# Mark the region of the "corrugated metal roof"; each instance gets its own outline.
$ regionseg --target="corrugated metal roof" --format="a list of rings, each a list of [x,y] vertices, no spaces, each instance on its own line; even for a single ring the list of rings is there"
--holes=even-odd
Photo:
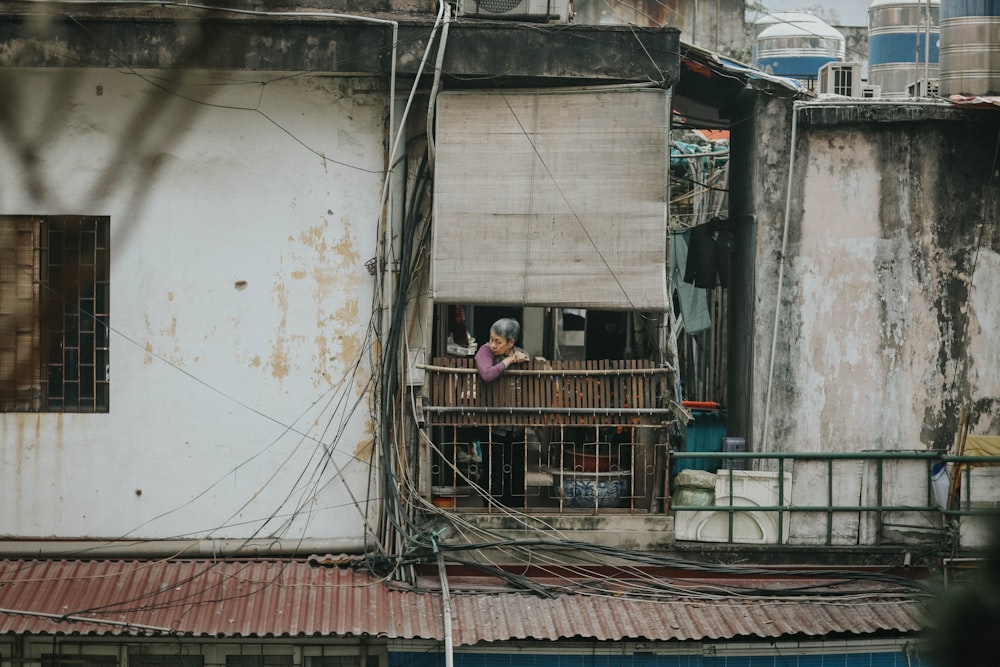
[[[131,561],[0,560],[0,633],[111,635],[142,635],[168,631],[185,635],[222,637],[373,636],[400,639],[443,639],[441,595],[395,590],[365,573],[348,568],[316,566],[301,560],[169,560]],[[463,594],[452,597],[454,642],[459,645],[520,639],[550,640],[578,637],[601,640],[695,640],[842,633],[911,632],[922,628],[921,604],[911,599],[850,596],[846,599],[775,600],[764,598],[726,598],[710,600],[682,596],[649,602],[612,596],[563,595],[550,600],[523,594]]]

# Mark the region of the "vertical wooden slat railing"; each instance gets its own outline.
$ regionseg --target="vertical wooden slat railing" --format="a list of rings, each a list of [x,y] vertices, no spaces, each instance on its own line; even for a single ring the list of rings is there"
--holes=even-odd
[[[432,441],[440,444],[438,471],[444,471],[437,484],[478,486],[480,495],[497,497],[501,481],[496,468],[502,456],[504,470],[522,470],[522,482],[514,484],[513,501],[519,507],[552,507],[553,494],[558,495],[557,510],[655,512],[666,452],[655,445],[658,434],[651,430],[639,437],[642,429],[658,429],[677,417],[674,408],[660,395],[667,392],[668,370],[646,360],[536,361],[507,370],[498,380],[486,384],[479,377],[472,359],[438,358],[423,367],[426,379],[423,401],[423,424],[430,429]],[[596,495],[590,500],[592,507],[562,486],[620,484],[624,473],[626,494],[610,506],[599,505]],[[579,457],[601,452],[612,455],[610,468],[579,467]],[[473,502],[464,508],[471,511],[493,511],[496,502]],[[456,458],[459,451],[475,457],[475,464],[464,470]],[[527,491],[544,487],[538,480],[547,478],[548,494]],[[511,439],[499,445],[493,437],[499,431]],[[534,486],[523,481],[533,474]]]
[[[659,405],[660,382],[666,371],[645,360],[616,360],[533,362],[507,371],[496,381],[487,384],[478,378],[472,359],[436,358],[431,365],[422,366],[429,376],[429,388],[424,405],[426,424],[434,425],[524,426],[539,425],[601,425],[652,426],[662,424],[672,411]]]

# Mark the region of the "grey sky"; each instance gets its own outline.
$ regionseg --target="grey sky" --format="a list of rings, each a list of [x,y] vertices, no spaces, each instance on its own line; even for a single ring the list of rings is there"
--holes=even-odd
[[[821,18],[829,24],[836,26],[867,26],[867,10],[872,0],[758,0],[757,4],[764,6],[768,12],[799,11],[810,13]],[[748,21],[752,21],[760,14],[748,9],[747,15]],[[755,3],[748,2],[748,6]]]

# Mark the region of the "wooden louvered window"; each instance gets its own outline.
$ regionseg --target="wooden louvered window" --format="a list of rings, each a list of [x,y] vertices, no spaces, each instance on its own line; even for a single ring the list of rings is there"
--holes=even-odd
[[[0,216],[0,412],[109,412],[109,318],[110,226],[108,217],[78,216]]]

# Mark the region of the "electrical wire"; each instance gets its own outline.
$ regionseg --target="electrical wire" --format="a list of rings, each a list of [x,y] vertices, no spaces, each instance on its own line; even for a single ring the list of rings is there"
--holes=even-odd
[[[392,52],[392,68],[390,88],[394,90],[396,59],[395,54],[399,43],[397,21],[362,15],[317,11],[301,11],[285,12],[241,9],[203,4],[157,0],[67,0],[59,5],[93,5],[110,4],[119,7],[126,5],[151,6],[189,10],[211,11],[244,15],[272,17],[319,18],[333,18],[380,24],[390,26],[393,31],[392,45],[360,52],[339,60],[335,65],[340,66],[369,55]],[[382,174],[384,170],[370,169],[334,159],[307,144],[261,109],[264,86],[273,81],[300,75],[287,75],[262,83],[257,106],[250,107],[216,104],[184,95],[165,83],[161,83],[157,78],[175,84],[179,79],[158,77],[143,74],[134,69],[125,59],[111,49],[106,50],[113,57],[128,71],[161,91],[192,103],[217,108],[255,112],[312,153],[331,163],[364,172]],[[84,24],[74,16],[57,12],[48,12],[49,15],[63,16],[91,34]],[[393,92],[389,92],[390,119],[393,115]],[[135,120],[148,121],[148,114],[140,114]],[[149,110],[154,115],[163,111],[155,106]],[[189,49],[199,49],[201,44],[196,42]],[[184,77],[198,76],[185,72]]]
[[[394,520],[393,525],[402,535],[408,539],[415,539],[415,544],[419,545],[421,540],[421,528],[413,522],[412,518],[401,501],[403,497],[395,496],[391,494],[386,494],[397,501],[394,507]],[[403,276],[408,276],[410,272],[403,271],[401,266],[400,273],[401,277],[397,297],[393,303],[393,324],[390,328],[390,337],[395,329],[397,337],[395,343],[398,350],[398,342],[402,324],[401,320],[402,314],[405,310],[405,306],[408,302],[406,295],[408,284],[408,278],[403,279]],[[378,385],[381,389],[384,395],[388,395],[393,394],[398,387],[398,379],[395,382],[391,381],[386,381],[390,378],[398,378],[400,370],[398,363],[393,361],[387,361],[382,368],[381,379]],[[593,545],[585,545],[567,540],[560,540],[557,545],[560,548],[571,548],[575,550],[580,550],[590,553],[595,553],[603,555],[613,555],[616,557],[623,557],[632,559],[638,562],[645,562],[645,560],[622,550],[604,551],[597,549],[593,549],[585,548]],[[385,481],[393,483],[393,487],[387,484],[383,490],[390,490],[393,488],[400,488],[399,484],[404,484],[403,488],[407,488],[411,492],[416,490],[408,484],[411,482],[410,476],[404,474],[401,478],[397,477],[395,472],[388,466],[384,465],[381,470]],[[530,542],[513,542],[505,543],[501,541],[497,541],[490,543],[483,543],[469,547],[476,549],[513,547],[521,550],[530,555],[534,554]],[[528,578],[508,574],[504,575],[510,581],[518,586],[532,590],[542,595],[548,595],[552,592],[543,587],[532,584]],[[302,474],[305,474],[306,467],[311,469],[314,474],[313,483],[318,484],[318,480],[322,477],[321,472],[325,470],[325,466],[332,462],[332,452],[327,451],[328,454],[327,459],[323,464],[323,468],[313,468],[307,465],[303,470]],[[409,241],[406,240],[407,233],[404,228],[404,252],[401,252],[401,259],[406,259],[408,254],[412,254],[413,250],[412,244],[414,240],[411,230]],[[392,345],[387,345],[382,352],[384,360],[398,359],[398,354],[393,352]],[[399,448],[399,443],[394,440],[392,431],[383,431],[384,435],[389,436],[382,439],[383,447],[393,442]],[[383,426],[388,424],[393,420],[387,419],[388,415],[396,414],[395,409],[391,409],[382,411],[382,422]],[[386,461],[394,460],[393,452],[387,450],[383,450],[383,455]],[[450,552],[455,553],[466,550],[464,545],[460,550],[448,544],[446,547]],[[323,441],[323,436],[317,438],[311,438],[321,447],[326,448],[327,446]],[[456,556],[452,555],[453,562],[462,562],[464,561]],[[296,507],[296,514],[304,504],[304,499]],[[309,437],[304,434],[290,428],[286,432],[290,431],[298,433],[304,437]],[[371,465],[369,470],[376,470],[376,465]],[[361,402],[357,400],[354,404],[355,409]],[[373,318],[373,326],[377,326],[374,317]],[[411,204],[410,211],[413,211],[415,207]],[[737,570],[741,573],[745,573],[745,570]],[[380,291],[376,290],[377,299]],[[346,421],[341,423],[341,430]],[[545,546],[552,546],[547,541]],[[410,253],[405,252],[408,246]],[[421,188],[415,188],[416,193]],[[383,403],[383,407],[389,407],[389,406]],[[397,145],[399,140],[399,136],[397,136]],[[338,435],[343,431],[338,430]],[[339,442],[339,437],[334,441]],[[433,34],[430,41],[433,42]],[[407,225],[408,229],[412,225]],[[414,261],[410,258],[409,262]],[[393,400],[390,404],[394,404]],[[297,488],[297,484],[293,488]]]
[[[255,409],[247,404],[240,401],[231,395],[225,393],[204,380],[196,376],[175,364],[161,355],[154,352],[153,351],[152,356],[187,375],[192,379],[197,381],[208,388],[213,390],[227,398],[236,402],[243,407],[263,417],[267,418],[276,423],[281,423],[280,421]],[[285,429],[282,434],[283,435],[289,432],[295,432],[302,436],[303,438],[317,440],[317,444],[326,447],[326,443],[322,442],[322,439],[318,440],[312,436],[305,433],[294,427],[294,423],[292,424],[284,424]],[[108,326],[109,330],[114,332],[117,335],[123,338],[133,345],[138,345],[137,341],[134,340],[119,330]],[[228,474],[231,474],[240,467],[257,456],[256,454],[255,457],[251,457],[248,461],[235,468]],[[211,487],[210,487],[198,495],[195,499],[208,491]],[[343,431],[343,423],[338,434],[341,435]],[[328,449],[327,453],[332,455],[332,449]],[[156,85],[150,80],[146,80],[153,85]],[[261,526],[266,525],[266,521],[261,524]],[[328,456],[328,462],[332,458]],[[341,472],[338,467],[338,475]],[[51,289],[47,286],[46,284],[46,289]],[[170,513],[169,511],[163,515]],[[137,529],[133,529],[130,533]],[[358,405],[356,401],[355,406]],[[212,485],[213,487],[217,482]],[[159,2],[154,4],[160,4]],[[147,524],[142,525],[148,525],[148,521]],[[356,502],[355,505],[357,507]]]

